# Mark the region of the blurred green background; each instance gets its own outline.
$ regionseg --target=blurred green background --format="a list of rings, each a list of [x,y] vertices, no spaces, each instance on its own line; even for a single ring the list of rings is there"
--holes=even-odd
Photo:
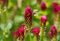
[[[45,15],[48,16],[48,21],[46,25],[47,28],[47,35],[50,29],[51,25],[55,22],[53,21],[53,14],[51,12],[52,12],[52,7],[51,7],[51,4],[54,0],[42,0],[46,2],[48,8],[46,11],[42,11],[40,7],[40,4],[36,2],[36,0],[9,0],[7,8],[6,6],[2,8],[2,4],[0,4],[0,41],[13,41],[13,39],[14,38],[12,34],[13,31],[16,31],[18,27],[19,28],[21,26],[22,23],[25,23],[25,19],[24,19],[24,11],[25,11],[25,9],[27,6],[31,6],[34,12],[34,10],[37,11],[37,13],[36,16],[33,14],[33,24],[35,27],[42,27],[40,26],[40,18],[42,15]],[[58,4],[60,4],[60,0],[56,0],[56,2],[58,2]],[[60,39],[60,38],[59,39]],[[60,41],[60,40],[59,40]]]

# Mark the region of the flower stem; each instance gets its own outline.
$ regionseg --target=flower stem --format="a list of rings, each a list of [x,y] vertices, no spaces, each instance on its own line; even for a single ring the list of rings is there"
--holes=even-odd
[[[57,28],[58,26],[58,15],[59,14],[55,15],[55,18],[54,23]]]
[[[57,41],[57,37],[55,35],[52,40],[55,41]]]
[[[48,39],[48,41],[51,41],[51,39]]]
[[[13,41],[17,41],[15,36],[13,40]]]
[[[20,36],[20,41],[24,41],[22,39],[22,36]]]
[[[25,41],[31,41],[31,35],[30,31],[28,31],[26,37]]]
[[[28,31],[26,35],[25,41],[31,41],[31,31],[30,33],[31,28],[32,27],[28,26]]]
[[[41,28],[40,39],[40,41],[45,41],[43,40],[44,38],[44,24]]]
[[[60,13],[59,15],[58,24],[60,28]]]
[[[34,37],[34,41],[37,41],[37,38],[35,34]]]
[[[26,35],[26,27],[24,30],[24,41],[25,41]]]

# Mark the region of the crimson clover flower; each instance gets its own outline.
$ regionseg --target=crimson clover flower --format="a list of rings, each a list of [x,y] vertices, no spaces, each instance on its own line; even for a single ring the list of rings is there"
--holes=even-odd
[[[24,39],[24,34],[25,28],[25,24],[21,24],[23,25],[19,28],[18,29],[19,37],[20,41],[23,41]]]
[[[52,6],[54,7],[58,5],[58,3],[56,2],[52,2]]]
[[[18,31],[19,35],[24,35],[24,30],[26,25],[24,24],[22,24],[22,26],[18,28]]]
[[[46,25],[47,19],[47,17],[45,16],[41,16],[40,21],[41,21],[41,25],[44,24],[42,25]]]
[[[57,36],[57,32],[58,34],[57,29],[53,24],[48,35],[49,38],[54,38],[52,37]]]
[[[60,7],[57,2],[53,2],[52,4],[53,8],[53,11],[56,13],[60,12]]]
[[[40,37],[41,35],[40,41],[43,41],[44,38],[42,38],[46,35],[44,35],[46,23],[47,21],[47,16],[41,16],[40,21],[42,22],[40,22],[42,27],[41,28],[41,33]]]
[[[50,31],[52,34],[53,35],[57,36],[57,29],[53,24]]]
[[[20,27],[19,29],[18,27],[18,32],[20,36],[24,36],[24,27]]]
[[[23,25],[16,30],[18,31],[13,32],[14,37],[19,38],[22,40],[23,38],[24,40],[24,36],[25,24],[21,24]]]
[[[25,29],[26,24],[24,22],[21,27],[24,27]]]
[[[41,10],[43,10],[43,11],[47,9],[46,3],[44,2],[42,2],[41,5]]]
[[[40,31],[40,28],[33,28],[32,31],[34,35],[39,35]]]
[[[53,34],[50,32],[49,31],[48,37],[51,38],[53,37]]]
[[[13,36],[16,38],[20,37],[19,36],[19,35],[18,31],[14,31],[16,32],[13,32]]]
[[[25,20],[27,25],[31,26],[32,24],[32,9],[29,5],[28,7],[26,7],[24,15]]]
[[[54,7],[54,12],[58,13],[59,11],[60,13],[60,6],[59,5]]]

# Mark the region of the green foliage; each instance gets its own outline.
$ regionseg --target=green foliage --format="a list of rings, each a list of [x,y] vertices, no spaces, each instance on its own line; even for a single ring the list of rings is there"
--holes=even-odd
[[[17,6],[17,0],[11,0],[9,1],[8,6],[7,8],[3,9],[3,8],[0,8],[0,11],[1,13],[0,13],[0,41],[13,41],[14,38],[12,32],[15,31],[21,26],[22,23],[25,23],[25,19],[24,19],[24,11],[25,11],[25,9],[27,6],[31,6],[33,10],[33,12],[36,8],[37,12],[39,12],[39,14],[37,14],[38,16],[34,16],[34,14],[33,14],[33,22],[32,23],[35,27],[39,27],[40,29],[41,25],[40,25],[40,18],[42,15],[45,15],[48,16],[48,21],[47,24],[46,24],[47,30],[46,31],[48,32],[46,33],[46,37],[44,37],[45,41],[48,40],[47,36],[50,30],[51,25],[54,24],[54,21],[53,20],[52,6],[50,5],[52,3],[52,0],[45,0],[47,4],[48,7],[46,11],[42,11],[41,8],[39,7],[40,4],[35,3],[35,0],[22,0],[22,7],[21,8],[18,8],[18,6]],[[31,34],[31,41],[33,41],[33,37],[34,37],[33,34]],[[26,40],[28,41],[30,36],[28,36]],[[58,2],[60,4],[60,3]],[[20,5],[20,4],[19,4]],[[6,9],[6,10],[5,9]],[[5,11],[4,10],[5,10]],[[60,41],[60,40],[59,41]]]

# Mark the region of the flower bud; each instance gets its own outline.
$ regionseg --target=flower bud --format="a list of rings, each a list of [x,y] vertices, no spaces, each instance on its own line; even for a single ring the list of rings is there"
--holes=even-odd
[[[25,10],[24,17],[27,25],[31,26],[32,24],[32,8],[28,6]]]
[[[43,2],[41,4],[41,10],[43,10],[43,11],[47,9],[46,4],[47,3]]]
[[[24,27],[19,27],[21,28],[18,28],[19,35],[25,36],[24,35]]]
[[[53,24],[50,31],[53,36],[55,36],[53,35],[57,36],[57,29]]]
[[[18,31],[14,32],[13,33],[14,37],[17,38],[19,37],[19,35]]]
[[[54,12],[58,13],[59,11],[60,13],[60,6],[56,6],[55,8],[54,6]]]
[[[48,35],[49,38],[52,38],[57,36],[57,30],[55,26],[53,24]]]
[[[53,9],[53,11],[56,13],[60,12],[60,6],[55,2],[52,3]]]
[[[42,25],[46,25],[47,19],[47,17],[46,16],[42,16],[40,19],[41,23],[41,25],[44,24]]]
[[[58,5],[58,3],[56,2],[52,2],[52,6],[54,7]]]
[[[34,35],[39,35],[40,31],[40,28],[33,28],[32,31]]]
[[[50,32],[49,31],[48,37],[51,38],[53,37],[52,33]]]

